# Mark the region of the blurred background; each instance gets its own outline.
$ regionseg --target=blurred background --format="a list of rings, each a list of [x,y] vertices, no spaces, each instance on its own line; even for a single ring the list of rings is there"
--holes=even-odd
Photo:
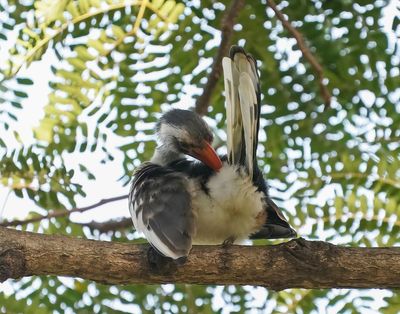
[[[129,218],[127,200],[122,197],[128,193],[131,174],[138,165],[151,157],[155,145],[153,132],[159,115],[170,108],[207,108],[205,118],[216,135],[215,145],[220,153],[225,153],[225,115],[222,79],[217,80],[208,102],[202,104],[199,99],[212,72],[213,60],[219,52],[223,32],[232,32],[232,44],[240,44],[259,61],[263,107],[258,151],[259,163],[271,187],[269,193],[301,236],[348,246],[398,246],[400,242],[400,55],[400,4],[398,0],[356,1],[295,0],[277,2],[277,8],[303,36],[309,51],[321,65],[324,82],[332,95],[329,107],[320,89],[319,74],[304,57],[291,33],[281,23],[266,0],[242,1],[231,24],[226,22],[232,5],[241,1],[88,0],[33,1],[29,0],[0,1],[0,223],[21,230],[131,243],[146,242],[134,230]],[[58,277],[32,277],[0,283],[0,312],[9,313],[343,313],[400,313],[400,293],[390,290],[349,290],[345,289],[313,290],[293,289],[277,292],[250,286],[147,285],[107,286],[78,279]],[[83,209],[105,199],[105,205],[46,220],[42,216],[63,210]],[[254,245],[274,244],[280,241],[256,241]],[[120,195],[122,200],[112,201]]]

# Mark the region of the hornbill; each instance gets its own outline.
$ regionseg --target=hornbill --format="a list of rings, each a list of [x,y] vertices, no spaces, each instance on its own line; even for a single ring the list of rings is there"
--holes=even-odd
[[[142,164],[135,172],[129,195],[129,206],[134,225],[138,231],[142,232],[155,250],[164,256],[176,259],[187,256],[193,244],[217,244],[239,242],[249,238],[263,238],[267,239],[295,237],[296,233],[290,226],[278,207],[269,197],[267,185],[257,164],[256,155],[260,114],[260,90],[258,73],[255,59],[240,47],[234,45],[230,51],[230,57],[223,58],[223,67],[225,86],[227,125],[227,156],[219,157],[212,147],[213,135],[209,128],[202,118],[192,111],[175,109],[166,112],[158,122],[156,129],[159,144],[151,160]],[[191,156],[198,160],[185,159],[185,155]]]

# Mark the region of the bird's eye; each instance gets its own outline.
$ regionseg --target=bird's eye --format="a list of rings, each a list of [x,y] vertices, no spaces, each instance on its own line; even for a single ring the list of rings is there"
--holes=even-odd
[[[181,143],[183,142],[179,143],[180,147],[182,151],[188,151],[189,149],[189,144],[185,143]]]

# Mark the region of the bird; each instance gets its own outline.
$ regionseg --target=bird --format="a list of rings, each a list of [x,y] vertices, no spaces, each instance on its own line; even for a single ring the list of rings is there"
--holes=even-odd
[[[193,245],[241,243],[247,239],[268,239],[296,237],[296,233],[279,208],[269,196],[268,186],[258,165],[256,153],[260,123],[261,96],[259,78],[256,60],[241,47],[232,45],[228,57],[224,57],[222,61],[225,88],[227,133],[227,155],[219,156],[212,146],[213,134],[206,122],[192,110],[172,109],[162,115],[156,126],[157,146],[151,160],[143,163],[135,170],[129,194],[129,210],[136,230],[143,233],[155,251],[162,256],[175,260],[187,257]]]

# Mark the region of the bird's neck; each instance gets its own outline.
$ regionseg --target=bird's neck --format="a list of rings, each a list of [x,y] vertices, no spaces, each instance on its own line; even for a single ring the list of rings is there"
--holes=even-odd
[[[150,161],[151,162],[159,165],[164,166],[176,160],[183,158],[185,156],[181,153],[171,149],[168,145],[161,145],[156,148],[156,149]]]

